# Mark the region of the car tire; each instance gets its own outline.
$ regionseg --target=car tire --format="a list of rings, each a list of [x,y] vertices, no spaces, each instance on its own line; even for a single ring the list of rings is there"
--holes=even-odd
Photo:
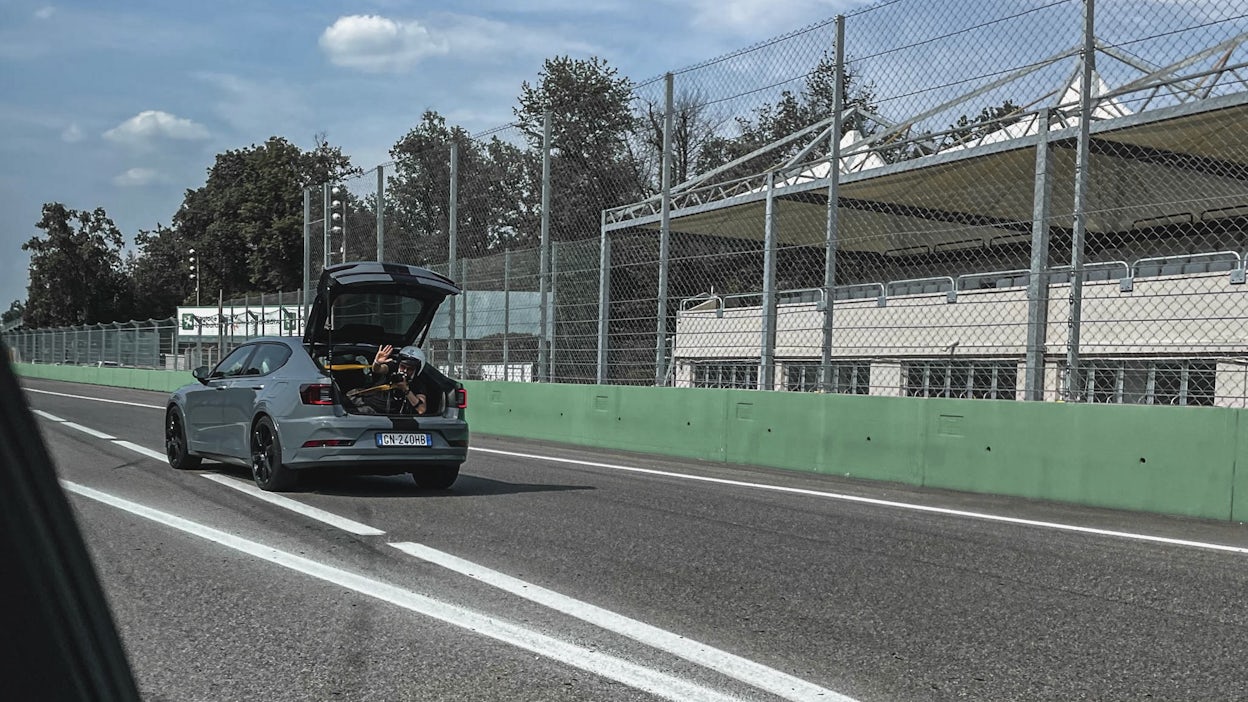
[[[183,415],[179,409],[172,407],[167,412],[165,426],[165,442],[167,459],[172,468],[179,470],[194,470],[199,468],[202,461],[201,457],[193,455],[189,452],[189,448]]]
[[[448,490],[458,478],[460,468],[459,464],[447,464],[430,466],[411,473],[413,478],[420,488],[435,490]]]
[[[297,481],[297,475],[283,464],[280,438],[271,418],[262,417],[253,425],[251,443],[251,463],[253,479],[259,488],[268,491],[282,491],[292,489]]]

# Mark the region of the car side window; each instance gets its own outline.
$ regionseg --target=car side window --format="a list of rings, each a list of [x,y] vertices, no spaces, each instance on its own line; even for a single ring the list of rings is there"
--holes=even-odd
[[[290,348],[279,344],[266,343],[258,345],[256,352],[248,362],[244,375],[266,375],[283,366],[290,357],[291,353]]]
[[[234,350],[221,361],[211,373],[210,378],[228,378],[241,375],[246,367],[247,359],[255,349],[255,345],[244,345]]]

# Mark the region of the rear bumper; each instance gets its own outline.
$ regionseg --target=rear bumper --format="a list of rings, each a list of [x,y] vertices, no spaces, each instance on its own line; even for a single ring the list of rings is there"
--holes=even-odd
[[[408,472],[430,464],[461,464],[467,459],[469,431],[466,421],[439,417],[395,419],[384,417],[349,415],[283,422],[279,427],[285,465],[293,470],[322,469],[345,472],[374,473],[391,473]],[[376,435],[381,432],[408,432],[429,434],[429,446],[377,446]],[[326,441],[351,441],[349,446],[305,446],[305,442]]]

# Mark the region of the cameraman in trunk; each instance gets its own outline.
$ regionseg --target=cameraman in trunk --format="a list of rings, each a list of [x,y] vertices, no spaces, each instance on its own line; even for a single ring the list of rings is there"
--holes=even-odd
[[[397,375],[391,379],[389,394],[389,412],[395,414],[410,414],[423,415],[427,413],[428,409],[426,384],[420,376],[427,360],[423,350],[414,346],[406,346],[397,353]],[[372,368],[375,375],[387,374],[394,349],[390,344],[380,347],[374,359]]]

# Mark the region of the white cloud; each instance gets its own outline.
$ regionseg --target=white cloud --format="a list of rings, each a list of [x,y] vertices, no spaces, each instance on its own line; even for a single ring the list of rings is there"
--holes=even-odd
[[[44,20],[50,19],[55,13],[55,7],[48,5],[50,6],[45,6],[35,11],[34,15],[35,19]]]
[[[120,187],[139,187],[147,185],[157,181],[160,177],[159,173],[153,169],[139,167],[131,168],[116,176],[112,180],[113,184]]]
[[[138,145],[142,145],[158,138],[182,140],[201,140],[209,138],[208,130],[204,126],[185,118],[180,118],[169,113],[157,110],[146,110],[138,114],[104,133],[104,138],[117,142]]]
[[[72,123],[64,129],[61,135],[62,141],[69,143],[75,143],[83,140],[85,135],[79,126],[75,123]]]
[[[694,30],[704,31],[709,28],[721,29],[740,34],[755,36],[767,33],[793,30],[806,23],[827,18],[856,5],[863,4],[861,0],[817,0],[805,3],[779,2],[772,0],[694,0]]]
[[[434,38],[426,27],[414,21],[398,21],[375,15],[342,16],[323,32],[318,42],[333,64],[370,72],[401,72],[414,67],[423,57],[448,53],[447,41]]]

